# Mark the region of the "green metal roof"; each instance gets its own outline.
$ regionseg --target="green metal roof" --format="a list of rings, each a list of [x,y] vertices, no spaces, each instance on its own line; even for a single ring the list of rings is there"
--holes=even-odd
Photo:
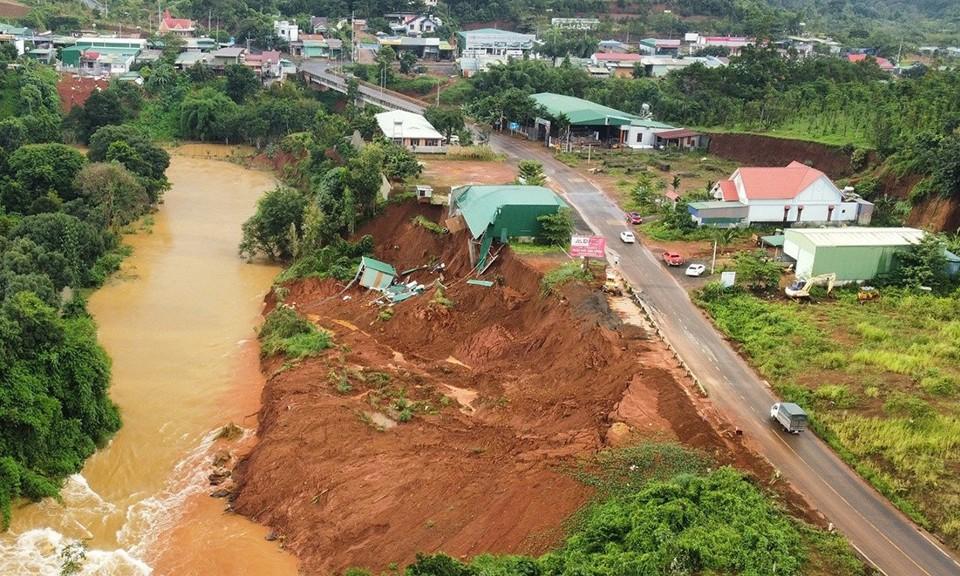
[[[767,236],[762,236],[761,239],[763,243],[773,247],[783,247],[785,238],[784,235],[771,235]]]
[[[137,55],[140,51],[140,49],[135,47],[121,47],[99,46],[95,47],[85,46],[72,46],[61,49],[61,53],[80,52],[78,53],[93,52],[105,54]]]
[[[959,256],[948,250],[944,250],[944,255],[947,261],[950,262],[960,262],[960,256]]]
[[[361,259],[361,268],[367,268],[396,277],[398,275],[394,267],[391,265],[375,259],[364,256]]]
[[[501,208],[508,205],[539,206],[551,206],[566,207],[565,203],[551,190],[541,186],[515,185],[498,186],[494,185],[472,185],[455,189],[455,203],[463,215],[472,234],[476,238],[480,237],[491,223],[495,222]]]
[[[597,104],[590,101],[575,97],[545,92],[530,96],[553,117],[565,115],[572,125],[626,125],[641,119],[634,115],[618,110]]]

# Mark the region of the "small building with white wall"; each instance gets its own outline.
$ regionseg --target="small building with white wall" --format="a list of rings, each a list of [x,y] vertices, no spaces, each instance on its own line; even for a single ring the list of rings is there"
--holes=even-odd
[[[445,153],[446,149],[443,136],[426,120],[424,116],[405,111],[396,110],[377,114],[375,117],[380,130],[387,139],[417,153]]]
[[[844,227],[840,228],[794,228],[784,230],[783,253],[795,262],[795,271],[798,278],[806,278],[829,273],[835,274],[840,282],[868,281],[891,272],[896,265],[896,253],[906,250],[920,242],[926,234],[923,230],[901,227],[889,228]]]
[[[289,43],[297,42],[299,38],[299,27],[297,23],[285,20],[273,21],[274,30],[277,36]]]

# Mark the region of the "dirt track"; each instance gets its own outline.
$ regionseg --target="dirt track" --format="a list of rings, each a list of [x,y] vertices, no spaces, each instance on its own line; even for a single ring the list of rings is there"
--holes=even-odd
[[[355,565],[380,570],[412,559],[417,551],[443,551],[459,557],[486,552],[541,553],[561,540],[563,522],[592,496],[568,471],[577,461],[613,443],[619,445],[639,437],[679,440],[753,473],[764,483],[773,476],[770,468],[740,444],[738,437],[692,394],[669,353],[640,327],[624,323],[596,290],[573,286],[558,296],[540,295],[539,273],[506,251],[487,274],[504,282],[488,289],[457,282],[467,271],[465,236],[439,236],[409,224],[415,213],[437,218],[440,212],[410,204],[392,207],[364,231],[391,242],[379,244],[376,255],[404,271],[437,257],[446,264],[447,297],[456,303],[451,309],[431,302],[433,290],[396,306],[393,318],[379,321],[370,294],[352,288],[350,302],[331,297],[342,289],[332,281],[309,280],[291,285],[285,300],[334,333],[339,349],[289,369],[280,358],[263,362],[269,380],[264,390],[258,445],[237,469],[238,487],[234,509],[274,528],[284,544],[298,555],[306,574],[328,574]],[[417,402],[413,419],[403,424],[396,404],[401,392],[408,402]],[[792,508],[803,512],[804,502],[781,486]],[[412,277],[425,284],[437,277],[422,271]]]

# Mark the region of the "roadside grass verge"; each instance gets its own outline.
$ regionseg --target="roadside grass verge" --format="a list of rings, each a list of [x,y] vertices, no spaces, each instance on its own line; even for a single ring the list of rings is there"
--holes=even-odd
[[[564,251],[557,245],[550,245],[526,243],[518,243],[510,242],[510,248],[515,254],[523,256],[536,256],[559,255],[563,255]]]
[[[748,359],[784,399],[802,404],[811,414],[811,428],[828,442],[838,454],[912,519],[943,536],[954,547],[960,546],[960,403],[960,297],[938,296],[890,288],[884,289],[881,300],[862,305],[857,302],[855,289],[840,289],[828,298],[805,304],[778,299],[765,299],[743,292],[703,291],[695,298],[722,332],[738,344]]]
[[[553,294],[564,285],[572,281],[582,281],[586,282],[593,279],[592,273],[588,270],[582,270],[580,262],[568,262],[557,267],[543,275],[541,282],[541,292],[545,295]]]

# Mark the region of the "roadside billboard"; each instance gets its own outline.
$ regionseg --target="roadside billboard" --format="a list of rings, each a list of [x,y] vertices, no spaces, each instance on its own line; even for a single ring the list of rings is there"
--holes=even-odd
[[[570,251],[570,255],[575,258],[583,257],[594,258],[605,258],[605,238],[600,236],[581,236],[575,235],[571,237]]]

